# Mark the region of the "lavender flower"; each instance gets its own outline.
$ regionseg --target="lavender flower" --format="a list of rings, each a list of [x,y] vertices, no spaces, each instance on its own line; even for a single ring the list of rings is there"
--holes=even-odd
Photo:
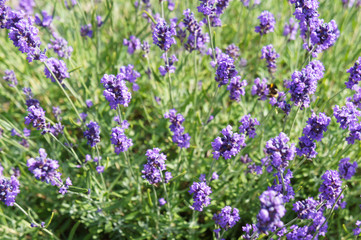
[[[212,174],[211,181],[216,180],[219,178],[219,174],[218,176],[217,172],[213,172]]]
[[[277,172],[273,175],[276,177],[271,187],[268,187],[268,190],[272,190],[277,192],[280,194],[278,195],[282,197],[284,203],[286,203],[293,199],[295,194],[293,188],[291,184],[291,180],[293,177],[293,173],[288,169],[287,168],[287,172]],[[282,177],[281,175],[282,173]],[[282,179],[283,177],[283,181]],[[284,189],[283,187],[284,185]]]
[[[43,134],[44,133],[46,132],[47,125],[45,117],[45,111],[39,106],[41,105],[31,105],[31,106],[27,108],[28,114],[25,118],[25,124],[27,125],[31,123],[32,123],[32,126],[38,130],[43,130]]]
[[[98,174],[100,174],[104,172],[104,166],[100,166],[100,165],[96,167],[96,172],[97,170]]]
[[[137,78],[141,77],[140,73],[135,70],[133,65],[129,64],[128,66],[122,66],[120,69],[120,74],[123,74],[124,76],[124,80],[128,81],[133,84],[133,91],[137,91],[139,90],[139,86],[136,83]],[[119,75],[116,77],[120,76],[122,75]]]
[[[245,141],[245,135],[243,134],[241,135],[237,133],[233,133],[232,130],[232,126],[228,125],[228,126],[220,132],[223,134],[223,137],[217,137],[212,143],[212,147],[214,151],[213,154],[213,158],[217,159],[221,156],[225,159],[229,159],[233,156],[237,155],[241,149],[241,147],[245,147],[246,146]]]
[[[312,53],[313,57],[317,57],[318,53],[320,53],[324,51],[330,47],[334,45],[340,34],[336,22],[333,20],[328,23],[324,23],[324,19],[318,19],[317,27],[314,30],[313,28],[310,36],[311,42],[311,43],[314,47],[312,48],[315,48]],[[313,49],[309,49],[310,51]]]
[[[341,159],[339,165],[339,169],[338,171],[340,175],[340,177],[346,179],[344,180],[349,180],[356,172],[356,167],[357,169],[358,165],[356,161],[352,164],[348,161],[350,161],[350,158],[343,158],[345,159]]]
[[[31,130],[26,128],[23,129],[23,134],[25,137],[29,137],[31,133]]]
[[[59,193],[61,193],[63,195],[67,193],[67,191],[69,188],[69,186],[72,186],[72,182],[70,178],[68,177],[65,182],[65,183],[61,188],[60,186]],[[42,222],[42,227],[44,227],[43,224]]]
[[[361,115],[361,111],[357,110],[356,106],[351,102],[347,102],[346,105],[341,108],[337,105],[333,108],[334,113],[334,117],[337,119],[337,123],[340,123],[340,127],[341,129],[345,129],[357,123],[358,119]]]
[[[270,166],[267,169],[269,172],[272,171],[272,166],[278,170],[279,171],[285,168],[289,165],[289,161],[292,161],[294,157],[296,149],[295,148],[294,144],[288,145],[289,139],[285,133],[281,132],[278,136],[267,141],[266,146],[264,150],[267,156],[266,157],[262,159],[262,163],[266,166]]]
[[[50,27],[51,24],[53,19],[51,15],[47,15],[49,14],[45,11],[42,11],[41,13],[41,17],[39,14],[35,14],[35,22],[37,25],[45,28]]]
[[[9,87],[13,87],[17,86],[18,82],[15,74],[13,70],[5,70],[5,76],[3,76],[3,79],[7,82]]]
[[[227,87],[227,89],[230,93],[230,98],[231,100],[240,101],[240,96],[243,95],[241,96],[245,95],[245,91],[244,87],[247,86],[247,81],[245,80],[241,81],[241,76],[236,76],[231,79],[229,84]]]
[[[15,176],[11,176],[11,178],[9,179],[4,177],[0,175],[0,201],[4,202],[6,206],[13,206],[15,202],[16,197],[20,192],[20,186],[19,182]]]
[[[260,21],[260,26],[256,26],[255,28],[255,32],[258,33],[260,33],[261,36],[266,34],[270,32],[274,32],[274,26],[276,22],[274,17],[273,14],[267,11],[263,11],[259,17],[258,18]]]
[[[171,46],[171,45],[176,44],[176,41],[174,37],[172,37],[176,35],[175,25],[176,24],[172,23],[168,26],[164,19],[160,18],[159,18],[157,23],[153,31],[153,43],[159,47],[163,51],[167,52]]]
[[[81,26],[80,33],[82,37],[87,37],[91,38],[93,37],[93,33],[92,26],[91,24],[89,24]]]
[[[315,158],[318,153],[316,151],[316,143],[307,136],[303,136],[299,138],[299,145],[296,149],[297,155],[300,156],[304,156],[308,159],[310,159]]]
[[[118,74],[117,76],[105,74],[101,80],[101,82],[103,85],[105,89],[103,93],[111,108],[112,109],[116,109],[118,105],[122,105],[126,107],[127,107],[131,99],[131,93],[129,92],[125,82],[125,78],[124,74]]]
[[[87,99],[86,102],[87,107],[90,108],[93,106],[93,102],[89,99]]]
[[[202,3],[199,4],[201,5],[197,7],[198,11],[198,12],[203,13],[204,16],[208,16],[212,15],[216,12],[216,8],[215,6],[216,0],[198,0]]]
[[[308,119],[306,127],[303,130],[303,134],[307,136],[312,140],[321,141],[323,137],[323,133],[327,131],[328,126],[331,122],[331,118],[329,117],[324,113],[319,113],[318,117],[314,112],[313,112],[310,118]]]
[[[360,235],[361,231],[361,221],[357,220],[355,226],[356,224],[357,228],[353,229],[354,235],[356,236]]]
[[[256,132],[255,126],[260,124],[256,118],[252,119],[250,114],[243,116],[239,122],[241,123],[239,130],[241,134],[244,133],[250,138],[254,138],[257,135]]]
[[[71,0],[71,6],[69,5],[68,4],[67,0],[64,0],[64,3],[67,8],[70,9],[76,5],[77,3],[77,1],[75,0]]]
[[[143,57],[147,57],[150,51],[150,46],[148,42],[147,41],[143,41],[143,44],[141,44],[141,48],[143,52]]]
[[[25,12],[26,14],[31,15],[33,14],[33,9],[36,5],[34,0],[23,0],[19,1],[19,8]]]
[[[295,4],[295,10],[294,14],[295,18],[299,20],[300,22],[301,38],[306,39],[310,30],[310,29],[314,28],[317,23],[319,14],[317,10],[319,6],[318,0],[310,0],[306,2],[303,0],[290,0],[290,3]]]
[[[27,160],[27,166],[30,172],[34,174],[35,178],[42,181],[43,182],[50,183],[54,186],[58,186],[59,187],[62,185],[61,174],[58,170],[59,166],[58,161],[47,158],[47,154],[45,150],[41,148],[39,150],[39,156],[35,158],[31,158]]]
[[[342,191],[342,182],[340,178],[340,176],[338,172],[334,170],[327,170],[323,176],[322,175],[323,182],[320,187],[319,190],[320,194],[319,196],[321,201],[327,200],[326,201],[326,207],[328,208],[332,208],[336,201]],[[336,210],[341,203],[341,199],[345,198],[344,197],[343,194],[342,194],[339,199],[335,206]]]
[[[160,198],[158,201],[159,201],[159,205],[162,206],[166,204],[166,200],[164,198]]]
[[[188,133],[184,133],[184,128],[182,125],[185,119],[184,118],[181,114],[176,114],[177,111],[174,109],[172,109],[168,112],[164,114],[164,118],[169,119],[170,123],[171,121],[170,129],[174,134],[172,138],[172,139],[175,144],[176,142],[179,147],[184,148],[189,148],[190,144],[190,137]]]
[[[249,240],[257,239],[259,235],[257,232],[258,232],[258,229],[256,225],[255,224],[249,225],[251,224],[247,224],[244,226],[242,226],[242,231],[243,231],[247,234],[241,236],[244,238],[242,239]],[[246,1],[250,1],[248,0],[243,0]],[[253,229],[253,233],[252,231]]]
[[[213,219],[217,225],[218,225],[225,230],[229,230],[228,229],[233,227],[240,219],[239,215],[239,211],[237,208],[233,208],[229,206],[227,206],[223,208],[219,214],[215,214],[213,215]]]
[[[64,127],[60,122],[58,123],[57,123],[50,127],[50,131],[54,136],[58,136],[59,134],[63,134]]]
[[[124,152],[128,150],[133,144],[132,139],[128,138],[125,134],[125,129],[129,127],[124,128],[120,127],[116,127],[112,129],[111,137],[111,141],[114,146],[115,144],[115,153],[118,154],[121,152]]]
[[[57,107],[52,107],[53,111],[52,109],[52,112],[55,118],[59,121],[61,121],[62,118],[60,116],[62,112],[60,108],[61,107],[59,107],[55,106]]]
[[[68,73],[66,65],[64,61],[54,58],[49,58],[46,63],[47,63],[47,66],[45,66],[44,72],[47,78],[51,79],[52,82],[56,82],[56,80],[61,84],[63,84],[63,80],[70,77],[69,73]]]
[[[191,194],[193,194],[193,198],[194,202],[191,208],[192,209],[198,211],[203,211],[203,208],[208,206],[210,204],[211,200],[212,199],[208,196],[212,193],[211,187],[208,186],[205,180],[200,182],[193,182],[192,186],[190,186],[190,190],[188,192]]]
[[[161,66],[160,65],[159,70],[162,76],[165,76],[168,72],[170,73],[174,73],[176,69],[176,67],[174,65],[175,62],[178,62],[177,56],[173,55],[169,58],[167,60],[165,52],[161,57],[165,62],[165,66]]]
[[[95,147],[98,142],[99,144],[100,140],[100,128],[97,122],[90,121],[86,126],[87,128],[88,129],[84,131],[84,137],[87,138],[88,142],[87,142],[91,147]]]
[[[129,40],[125,39],[123,39],[123,45],[128,47],[128,54],[133,54],[135,50],[137,50],[141,48],[141,44],[140,40],[133,35],[131,35]]]
[[[151,184],[156,184],[162,182],[162,175],[161,171],[165,171],[166,169],[166,165],[165,163],[166,159],[166,155],[160,152],[162,150],[158,148],[153,148],[152,150],[148,149],[146,154],[147,158],[147,162],[144,166],[144,170],[142,170],[142,178],[147,180]],[[167,179],[164,179],[164,182],[168,182],[170,179],[171,175],[167,174],[167,171],[165,174],[167,177]]]
[[[238,47],[234,44],[229,45],[226,49],[225,52],[225,53],[231,57],[236,60],[237,59],[240,57],[240,51],[239,47]]]
[[[360,56],[356,62],[355,62],[354,66],[353,66],[349,69],[347,71],[350,75],[348,79],[348,82],[345,82],[346,87],[350,89],[353,89],[354,86],[358,84],[359,81],[361,81],[361,58]]]
[[[49,49],[53,49],[54,52],[61,58],[66,58],[64,59],[70,58],[71,55],[73,51],[73,48],[70,46],[68,46],[68,42],[63,38],[58,35],[59,34],[53,33],[53,36],[55,38],[50,40],[51,43],[47,45]]]
[[[216,82],[220,83],[219,84],[218,87],[221,87],[222,85],[226,85],[231,78],[235,77],[238,73],[238,72],[235,68],[234,61],[232,58],[227,55],[224,55],[223,58],[219,59],[219,61],[217,60],[218,65],[215,78]]]
[[[261,59],[265,59],[267,63],[267,66],[268,70],[271,75],[275,73],[277,68],[276,63],[276,59],[280,57],[280,56],[274,49],[272,44],[265,46],[262,48],[262,52]]]
[[[269,99],[271,105],[279,108],[287,115],[289,114],[291,109],[291,105],[287,103],[286,98],[286,94],[284,92],[280,91],[279,92],[277,97],[273,97],[271,95]]]
[[[97,16],[96,19],[98,29],[99,28],[105,23],[102,21],[102,17],[101,16]]]
[[[295,71],[292,75],[292,81],[288,82],[287,86],[291,95],[291,101],[294,101],[294,104],[302,109],[305,107],[309,107],[310,101],[309,95],[314,94],[316,90],[317,86],[317,82],[322,78],[325,69],[320,61],[314,60],[307,65],[301,72]]]
[[[261,203],[261,209],[257,217],[257,227],[260,232],[274,231],[277,227],[281,228],[284,225],[281,219],[285,214],[286,210],[283,204],[282,196],[278,196],[277,192],[272,190],[268,190],[264,192],[259,198]]]
[[[243,4],[245,7],[250,7],[250,0],[240,0]],[[260,4],[261,2],[261,0],[253,0],[253,6],[251,7],[255,7],[255,6]]]
[[[299,25],[296,21],[295,23],[295,19],[291,17],[289,20],[289,22],[285,24],[283,34],[285,36],[289,39],[287,40],[294,40],[296,39],[296,35],[299,27]]]
[[[254,86],[253,84],[252,89],[251,91],[252,95],[256,95],[259,96],[259,100],[266,100],[269,92],[269,90],[267,86],[267,79],[263,78],[261,82],[261,80],[260,78],[256,78],[254,81]]]

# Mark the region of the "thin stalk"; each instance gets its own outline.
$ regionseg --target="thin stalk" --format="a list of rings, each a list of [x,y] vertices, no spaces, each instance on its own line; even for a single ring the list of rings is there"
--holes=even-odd
[[[156,229],[159,235],[159,225],[158,220],[160,217],[160,213],[158,205],[158,200],[156,191],[154,185],[152,185],[152,187],[154,195],[155,201],[154,206],[156,207],[157,215],[158,217],[155,219]]]
[[[81,162],[77,155],[73,149],[69,147],[69,148],[65,146],[61,141],[60,143],[60,139],[59,141],[56,136],[54,136],[50,131],[49,133],[62,147],[72,155],[75,157],[79,164],[81,164]],[[69,150],[70,149],[72,150]]]
[[[212,170],[216,161],[216,160],[217,159],[213,158],[211,166],[209,171],[207,180],[209,180],[207,182],[209,183],[211,179],[212,175]]]
[[[162,183],[166,199],[167,203],[167,209],[170,221],[171,223],[172,221],[172,217],[170,204],[167,190],[165,182],[163,176],[162,170],[160,168],[159,170],[161,175],[162,181]]]
[[[319,229],[318,227],[314,235],[313,236],[312,240],[315,239],[315,238],[318,234],[319,230],[322,229],[323,226],[327,223],[331,216],[333,212],[336,205],[345,189],[348,187],[346,186],[342,189],[341,193],[340,193],[332,207],[332,208],[327,218],[323,223]]]
[[[52,71],[49,67],[45,61],[44,64],[47,69],[48,69],[52,76],[55,80],[55,81],[61,89],[65,95],[66,97],[69,101],[77,115],[79,119],[83,119],[80,116],[80,115],[73,102],[65,90],[56,77]]]
[[[174,106],[172,94],[172,89],[171,82],[172,84],[171,75],[170,71],[168,71],[168,87],[169,95],[171,103],[172,108],[174,108]],[[166,52],[166,60],[168,67],[169,65],[169,63],[168,52]]]
[[[98,165],[101,166],[101,160],[99,150],[97,145],[96,144],[96,148],[98,159]],[[103,175],[103,173],[100,173],[101,178],[103,186],[104,192],[107,188],[106,187],[105,181]]]
[[[294,119],[293,119],[291,127],[288,133],[288,137],[289,136],[293,128],[297,115],[300,109],[300,107],[298,107],[296,112],[295,115]]]
[[[347,87],[345,87],[342,89],[333,96],[326,101],[319,109],[321,109],[322,106],[322,111],[324,111],[324,109],[329,101],[331,100],[343,92]]]

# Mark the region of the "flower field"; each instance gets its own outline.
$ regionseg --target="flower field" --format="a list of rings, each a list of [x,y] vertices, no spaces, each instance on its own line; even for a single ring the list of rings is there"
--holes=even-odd
[[[361,0],[140,0],[136,1],[114,0],[0,0],[0,194],[0,239],[309,239],[357,239],[361,231],[361,83]]]

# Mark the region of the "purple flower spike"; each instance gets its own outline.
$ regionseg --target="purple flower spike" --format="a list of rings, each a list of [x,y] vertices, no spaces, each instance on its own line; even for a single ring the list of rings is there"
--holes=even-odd
[[[271,44],[262,48],[262,52],[261,59],[265,59],[267,63],[267,67],[270,74],[274,74],[275,73],[277,68],[276,63],[276,59],[280,57],[280,56],[274,49],[272,44]]]
[[[164,198],[160,198],[158,201],[159,201],[159,205],[162,206],[166,204],[166,200]]]
[[[201,5],[197,7],[198,11],[198,12],[203,13],[204,16],[209,16],[214,14],[216,10],[215,4],[216,2],[216,0],[198,0],[202,3],[199,4]]]
[[[225,230],[229,230],[228,229],[233,227],[240,219],[239,215],[239,211],[237,208],[233,208],[229,206],[227,206],[223,208],[219,214],[214,214],[213,219],[215,222],[217,224],[222,228]]]
[[[39,150],[39,156],[35,158],[31,158],[27,160],[27,166],[30,172],[34,174],[35,178],[42,181],[43,182],[50,183],[54,186],[56,186],[61,187],[62,183],[61,177],[60,179],[61,174],[58,170],[59,166],[58,161],[47,158],[47,154],[45,150],[41,148]]]
[[[174,37],[172,37],[176,35],[175,25],[176,24],[172,23],[168,26],[164,19],[160,18],[159,18],[157,23],[153,31],[153,43],[158,46],[161,50],[166,51],[164,52],[168,51],[171,46],[171,45],[176,44],[176,41]]]
[[[5,76],[3,76],[3,79],[7,82],[9,87],[15,87],[18,83],[16,76],[14,72],[15,71],[9,70],[5,70]]]
[[[98,142],[99,144],[100,140],[100,128],[97,122],[90,121],[86,126],[88,130],[84,131],[84,137],[87,138],[88,142],[87,142],[91,147],[95,147]]]
[[[53,19],[51,15],[47,15],[49,14],[45,11],[42,11],[41,13],[41,17],[39,14],[35,14],[35,23],[40,26],[45,28],[50,27],[51,23],[52,23]]]
[[[355,160],[353,164],[352,164],[348,161],[350,161],[350,158],[345,158],[340,160],[339,168],[338,172],[339,171],[340,176],[346,180],[352,179],[350,178],[356,173],[356,169],[358,166],[357,162]]]
[[[328,23],[324,23],[324,19],[318,19],[317,26],[316,28],[312,30],[310,38],[311,38],[311,43],[315,49],[312,53],[313,57],[317,57],[318,53],[320,53],[324,51],[334,45],[340,34],[336,22],[333,20]]]
[[[203,211],[203,208],[208,206],[210,204],[211,200],[212,199],[208,196],[212,193],[211,187],[208,186],[205,180],[200,182],[193,182],[192,186],[190,186],[190,190],[188,192],[191,194],[193,194],[193,198],[194,202],[191,208],[192,209],[198,211]]]
[[[323,182],[320,187],[319,190],[320,194],[319,197],[321,201],[327,200],[326,201],[326,207],[330,209],[335,203],[342,190],[342,182],[340,178],[340,176],[338,172],[334,170],[327,170],[323,176],[322,175]],[[335,206],[335,210],[336,209],[341,205],[341,199],[345,198],[344,197],[342,193],[339,199]]]
[[[256,78],[254,81],[254,85],[252,87],[252,92],[251,90],[252,95],[256,95],[259,96],[259,100],[266,100],[269,92],[269,90],[267,86],[267,79],[262,79],[262,82],[260,78]]]
[[[232,126],[228,125],[228,126],[220,132],[223,134],[223,137],[217,137],[212,143],[212,147],[214,151],[213,154],[213,158],[217,159],[221,156],[225,159],[229,159],[233,156],[235,156],[240,152],[241,148],[246,146],[245,141],[245,135],[243,134],[241,135],[237,133],[233,133],[232,130]]]
[[[245,95],[245,91],[244,87],[247,86],[247,81],[245,80],[241,81],[241,76],[236,76],[231,79],[229,84],[227,87],[227,89],[230,93],[230,98],[231,100],[240,101],[240,97],[241,95],[243,96]]]
[[[280,228],[284,225],[281,219],[285,214],[286,210],[283,204],[282,196],[278,196],[278,193],[272,190],[268,190],[264,192],[259,198],[261,203],[261,209],[257,217],[257,227],[260,232],[274,231],[276,227]]]
[[[166,56],[165,52],[161,57],[164,61],[165,62],[165,66],[161,66],[160,65],[159,70],[162,76],[165,76],[168,72],[170,73],[174,73],[176,69],[176,67],[174,65],[175,62],[178,62],[177,56],[173,55],[167,59]]]
[[[133,54],[135,50],[137,50],[141,48],[141,44],[140,40],[133,35],[131,35],[129,41],[128,39],[124,39],[123,41],[123,45],[128,47],[128,54]]]
[[[347,102],[346,105],[341,108],[337,105],[333,108],[335,118],[337,119],[337,123],[340,123],[340,128],[343,129],[349,128],[351,126],[355,125],[358,121],[358,117],[360,117],[361,115],[361,111],[357,110],[356,106],[351,102]]]
[[[296,21],[295,23],[295,19],[291,17],[289,20],[289,22],[285,24],[283,34],[284,36],[288,37],[288,40],[295,40],[296,38],[297,30],[298,32],[299,25]]]
[[[237,60],[240,56],[240,51],[239,47],[238,47],[234,44],[229,45],[224,52],[235,60]]]
[[[221,87],[222,85],[226,85],[231,78],[235,77],[238,73],[238,72],[235,68],[234,61],[232,58],[225,54],[224,54],[222,58],[218,60],[217,58],[217,60],[218,66],[216,72],[215,80],[219,83],[218,87]]]
[[[256,132],[255,126],[260,124],[256,118],[252,119],[250,114],[243,116],[239,122],[241,123],[240,127],[239,128],[240,133],[246,134],[249,138],[253,138],[257,135]]]
[[[274,17],[273,14],[267,11],[263,11],[259,17],[258,18],[260,22],[260,26],[256,26],[255,28],[255,32],[258,33],[260,33],[261,36],[274,31],[274,26],[276,22]]]
[[[289,139],[285,133],[281,132],[278,136],[267,141],[266,146],[264,150],[267,156],[266,157],[262,159],[262,163],[266,166],[270,166],[267,169],[269,172],[272,171],[272,167],[276,168],[279,171],[286,168],[289,164],[289,161],[292,161],[294,158],[296,150],[294,144],[288,145]]]
[[[277,172],[273,175],[276,177],[271,187],[268,187],[268,190],[272,190],[278,192],[280,197],[282,197],[284,203],[286,203],[293,199],[295,194],[293,188],[291,184],[291,180],[293,177],[293,173],[288,169],[287,168],[287,172]],[[282,182],[281,173],[283,177],[283,183]],[[285,188],[283,188],[283,184],[284,184]]]
[[[131,98],[131,93],[129,92],[125,82],[126,78],[127,77],[123,74],[118,74],[117,76],[105,74],[101,80],[101,82],[103,85],[105,89],[103,93],[111,108],[112,109],[116,109],[118,105],[122,105],[126,107],[127,107],[130,102]]]
[[[51,79],[51,81],[55,83],[56,79],[57,80],[60,84],[63,84],[63,80],[70,77],[69,73],[68,73],[66,65],[64,61],[54,58],[49,58],[46,62],[48,67],[45,67],[44,72],[47,78]],[[53,75],[57,78],[55,79],[53,76]],[[49,70],[48,68],[49,66]]]
[[[124,80],[128,81],[133,84],[133,91],[137,91],[139,90],[139,86],[136,83],[137,78],[141,77],[141,74],[135,70],[133,65],[129,64],[128,66],[122,66],[120,69],[120,74],[123,74],[124,78]]]
[[[125,134],[124,128],[120,127],[116,127],[112,129],[111,138],[112,139],[110,139],[113,145],[115,145],[115,153],[118,154],[121,152],[124,152],[128,150],[133,144],[132,139],[128,138]]]
[[[16,197],[20,192],[20,186],[19,182],[15,176],[11,176],[10,180],[2,176],[0,176],[0,201],[4,202],[6,206],[13,206],[15,202]]]
[[[73,51],[73,48],[70,46],[68,46],[68,42],[63,38],[58,35],[59,34],[53,33],[53,36],[55,38],[50,40],[51,43],[47,45],[49,49],[53,49],[53,50],[60,58],[64,58],[66,59],[70,57]]]
[[[93,37],[93,33],[92,26],[91,24],[89,24],[81,26],[80,32],[82,37],[86,37],[91,38]]]
[[[144,170],[142,170],[142,178],[147,180],[150,184],[157,184],[161,182],[163,182],[162,177],[161,171],[165,171],[166,170],[166,166],[165,161],[167,160],[165,154],[161,153],[161,149],[157,148],[152,148],[154,149],[148,149],[146,154],[147,158],[147,162],[144,166]],[[165,174],[164,182],[167,183],[171,178],[171,174],[167,172]]]
[[[174,134],[172,138],[172,139],[175,144],[176,142],[179,147],[184,148],[189,148],[190,144],[190,138],[191,138],[188,133],[184,133],[184,128],[182,125],[185,119],[184,118],[181,114],[176,114],[177,111],[174,109],[172,109],[168,112],[164,114],[164,118],[169,119],[170,123],[171,121],[170,129]]]
[[[306,127],[303,130],[303,134],[307,136],[312,140],[321,141],[323,137],[323,133],[327,131],[328,126],[331,122],[331,118],[327,116],[327,115],[323,113],[319,113],[318,117],[315,113],[312,113],[312,116],[308,119]]]
[[[350,75],[348,79],[348,82],[345,82],[346,87],[350,89],[353,89],[354,86],[358,84],[359,81],[361,81],[361,58],[360,56],[356,62],[355,62],[354,66],[353,66],[349,69],[347,71]]]

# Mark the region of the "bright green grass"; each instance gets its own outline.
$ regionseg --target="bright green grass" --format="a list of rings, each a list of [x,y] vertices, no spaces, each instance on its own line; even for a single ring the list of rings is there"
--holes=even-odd
[[[259,207],[258,196],[274,182],[272,174],[265,173],[261,176],[245,174],[246,167],[238,160],[241,155],[248,154],[257,164],[264,156],[263,149],[266,141],[276,136],[283,130],[284,114],[279,111],[272,114],[258,130],[259,135],[254,140],[247,140],[247,147],[235,158],[226,161],[221,158],[214,164],[213,170],[219,173],[220,179],[211,183],[212,191],[212,204],[199,214],[194,214],[189,207],[193,200],[188,191],[193,181],[197,181],[200,173],[209,173],[212,161],[211,143],[229,123],[236,132],[241,117],[248,113],[262,121],[271,110],[269,102],[261,102],[251,95],[250,90],[255,77],[269,77],[265,62],[260,59],[262,45],[273,44],[280,56],[274,81],[282,91],[283,79],[289,79],[294,70],[300,70],[306,55],[300,39],[288,43],[282,35],[284,23],[292,16],[293,9],[286,0],[265,1],[253,10],[246,9],[238,0],[234,0],[222,16],[223,28],[212,29],[216,46],[224,50],[232,42],[241,48],[241,57],[249,61],[245,69],[237,68],[243,78],[248,80],[246,94],[239,103],[230,101],[226,87],[219,88],[214,103],[212,101],[217,85],[214,79],[215,70],[209,65],[210,57],[186,52],[180,43],[170,49],[170,54],[177,54],[178,60],[176,73],[172,75],[172,91],[174,106],[186,119],[184,123],[185,131],[191,135],[191,148],[181,151],[172,141],[168,122],[162,115],[172,107],[169,99],[168,80],[160,75],[158,69],[164,62],[160,57],[162,53],[155,44],[150,46],[149,65],[153,72],[149,79],[145,73],[148,65],[140,50],[130,57],[122,43],[124,38],[134,35],[142,40],[152,41],[150,24],[137,12],[130,1],[80,1],[80,5],[69,11],[61,1],[37,1],[36,13],[44,9],[58,16],[53,23],[54,28],[74,49],[71,60],[65,60],[72,77],[67,82],[67,91],[79,112],[88,112],[88,120],[97,121],[101,127],[101,141],[98,145],[105,167],[104,176],[106,187],[104,188],[92,162],[88,170],[76,168],[77,160],[49,135],[42,136],[39,131],[32,130],[29,149],[24,148],[9,134],[12,128],[22,131],[27,110],[20,92],[22,87],[30,87],[46,112],[46,116],[55,122],[51,106],[60,106],[67,139],[76,146],[75,152],[83,162],[86,153],[96,157],[96,150],[89,147],[83,137],[82,129],[75,124],[77,117],[70,103],[57,85],[45,78],[43,64],[36,62],[29,64],[8,38],[6,30],[1,29],[0,60],[1,73],[6,69],[13,69],[19,81],[18,90],[8,87],[4,81],[0,81],[0,125],[5,131],[4,136],[0,141],[1,148],[0,157],[5,176],[10,176],[12,167],[18,166],[21,171],[21,192],[17,197],[17,203],[27,210],[36,221],[48,223],[53,212],[53,217],[48,229],[61,239],[153,239],[157,238],[196,239],[211,239],[214,228],[213,214],[227,205],[239,208],[241,221],[224,235],[227,239],[238,239],[242,234],[241,227],[247,223],[255,223]],[[319,82],[311,106],[317,113],[325,102],[343,88],[348,76],[346,71],[361,54],[361,29],[358,25],[361,20],[360,9],[342,9],[341,0],[330,1],[320,0],[319,15],[327,21],[335,19],[342,34],[334,46],[318,57],[323,63],[326,70],[324,78]],[[318,157],[311,163],[296,157],[291,166],[294,176],[292,180],[296,201],[309,197],[317,197],[322,175],[328,169],[337,169],[339,160],[347,156],[361,164],[361,149],[358,141],[345,152],[347,132],[340,129],[334,117],[322,142],[317,143]],[[122,116],[132,124],[126,134],[133,139],[134,145],[127,154],[136,179],[132,177],[124,155],[116,155],[110,143],[110,130],[116,125],[112,118],[118,114],[115,110],[111,110],[102,94],[103,90],[100,80],[103,74],[116,74],[120,66],[131,64],[143,75],[138,81],[141,91],[133,92],[132,101],[128,108],[122,108]],[[335,211],[329,221],[327,239],[352,239],[356,220],[360,218],[361,177],[359,171],[352,179],[343,183],[348,186],[345,192],[346,208]],[[166,205],[159,209],[154,196],[165,197],[163,186],[156,186],[154,190],[141,176],[146,150],[158,146],[168,156],[167,167],[176,179],[167,186],[173,220],[169,220]],[[57,188],[34,179],[27,169],[26,159],[37,156],[38,148],[45,148],[50,158],[59,160],[64,178],[69,176],[78,189],[62,197]],[[0,229],[1,239],[50,239],[49,235],[38,228],[29,228],[30,222],[18,209],[0,204]],[[311,109],[300,110],[296,117],[297,108],[293,106],[284,130],[296,144],[311,113]],[[268,10],[275,15],[277,24],[274,32],[261,38],[253,31],[258,22],[257,17],[264,10]],[[91,23],[95,26],[95,15],[100,15],[106,20],[104,26],[96,31],[93,39],[83,39],[80,35],[80,25]],[[186,7],[197,13],[198,1],[178,1],[174,12],[169,12],[165,5],[165,18],[182,17]],[[347,89],[326,104],[324,111],[328,116],[332,116],[334,104],[344,105],[346,97],[352,96],[353,92]],[[44,49],[51,36],[47,30],[39,29]],[[286,205],[287,213],[283,219],[285,223],[294,218],[291,202]],[[211,111],[215,117],[201,135],[202,124]],[[161,12],[159,1],[153,0],[152,5],[153,12]],[[87,98],[93,100],[95,106],[87,110],[84,102]],[[153,96],[161,97],[162,101],[159,106]],[[47,56],[58,57],[50,49]],[[87,197],[86,192],[89,187],[93,193]],[[197,81],[202,81],[202,88],[198,88]],[[97,208],[103,208],[99,214]]]

